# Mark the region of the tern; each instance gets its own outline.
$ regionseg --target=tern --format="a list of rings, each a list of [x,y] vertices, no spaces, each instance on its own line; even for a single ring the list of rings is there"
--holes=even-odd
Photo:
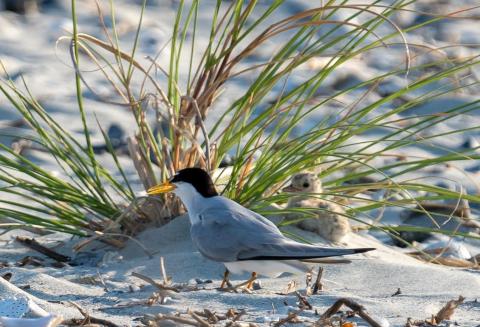
[[[355,248],[351,249],[322,247],[299,243],[284,236],[274,223],[261,215],[244,207],[236,202],[218,194],[211,178],[207,172],[199,168],[187,168],[179,171],[169,181],[151,188],[147,192],[150,196],[171,192],[178,196],[186,208],[191,224],[191,236],[193,244],[204,257],[214,261],[223,263],[226,268],[222,288],[230,272],[236,274],[251,273],[252,277],[249,281],[247,288],[251,288],[253,281],[258,274],[270,277],[277,277],[285,272],[296,274],[309,272],[310,268],[304,261],[315,259],[361,253],[373,250],[375,248]]]

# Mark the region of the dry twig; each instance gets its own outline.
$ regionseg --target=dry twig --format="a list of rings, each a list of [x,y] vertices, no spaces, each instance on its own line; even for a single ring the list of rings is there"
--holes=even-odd
[[[88,312],[76,303],[71,301],[68,301],[69,304],[73,306],[81,313],[84,318],[82,319],[72,319],[66,320],[62,322],[62,325],[73,326],[81,326],[89,324],[97,324],[108,327],[119,327],[118,325],[110,321],[103,319],[90,316]]]
[[[132,272],[132,276],[136,277],[143,280],[148,283],[152,285],[162,291],[172,291],[178,293],[181,291],[177,288],[172,286],[168,286],[158,283],[151,278],[147,276],[134,272]]]
[[[345,298],[341,298],[334,303],[320,318],[319,321],[323,321],[329,318],[339,311],[340,308],[344,305],[348,307],[352,310],[368,323],[371,327],[381,327],[381,325],[368,315],[364,307],[350,299]]]
[[[315,294],[317,294],[319,291],[323,290],[323,285],[321,281],[323,274],[324,270],[323,267],[319,267],[316,280],[314,286],[312,293]]]
[[[278,327],[283,325],[287,323],[295,321],[298,317],[298,314],[302,312],[304,310],[302,309],[299,310],[294,312],[290,312],[286,318],[281,319],[272,326],[277,327]]]
[[[17,235],[16,240],[16,241],[29,248],[43,254],[48,257],[53,259],[59,262],[68,262],[71,260],[70,257],[60,254],[38,243],[35,239],[18,236]]]
[[[456,300],[451,300],[445,304],[445,306],[441,308],[439,312],[435,315],[434,320],[435,318],[435,323],[438,324],[442,322],[444,320],[449,320],[452,316],[453,315],[456,308],[463,303],[465,299],[463,296],[458,296],[460,297]]]

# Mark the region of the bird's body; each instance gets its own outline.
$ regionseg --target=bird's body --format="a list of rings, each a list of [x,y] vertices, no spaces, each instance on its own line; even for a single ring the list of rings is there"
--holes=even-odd
[[[196,168],[189,168],[181,171],[167,184],[149,190],[149,194],[160,193],[169,188],[181,199],[187,210],[191,224],[191,236],[194,244],[202,255],[211,260],[224,263],[228,270],[233,273],[254,272],[269,276],[277,276],[284,272],[298,273],[307,271],[309,267],[300,260],[338,256],[364,252],[372,249],[343,249],[325,248],[299,243],[285,237],[271,221],[231,200],[217,194],[210,178],[204,171]]]
[[[304,219],[297,222],[296,225],[302,229],[316,233],[327,240],[333,242],[341,242],[351,230],[348,218],[345,217],[345,212],[341,206],[333,202],[317,197],[322,191],[321,183],[315,174],[309,173],[301,173],[293,176],[291,185],[285,190],[295,193],[300,193],[299,195],[291,197],[288,202],[287,208],[313,208],[320,209],[315,213],[315,217]],[[301,214],[292,213],[287,216],[287,219],[292,220],[300,218]]]

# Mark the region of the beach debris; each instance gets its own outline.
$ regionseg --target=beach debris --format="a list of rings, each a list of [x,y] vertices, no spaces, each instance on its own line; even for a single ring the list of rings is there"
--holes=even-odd
[[[38,0],[4,0],[4,6],[5,10],[11,11],[16,13],[19,14],[27,14],[34,13],[38,11]]]
[[[296,295],[299,301],[298,306],[301,310],[313,310],[313,307],[309,302],[306,297],[301,294],[297,291],[295,291],[295,295]]]
[[[423,327],[434,326],[438,326],[442,321],[451,319],[457,307],[464,303],[465,298],[460,295],[457,300],[451,300],[446,303],[436,314],[429,318],[422,320],[414,320],[409,317],[405,326],[408,327],[418,326]]]
[[[28,298],[24,297],[10,297],[6,298],[0,298],[0,326],[5,327],[54,327],[59,325],[63,319],[61,316],[54,315],[47,312],[38,306],[35,302]]]
[[[253,282],[252,285],[252,290],[261,290],[262,288],[262,284],[260,280],[257,280]]]
[[[297,289],[297,282],[294,280],[290,280],[287,285],[284,291],[276,293],[278,295],[287,295],[292,293],[296,291]]]
[[[7,281],[11,281],[10,280],[13,275],[10,271],[9,273],[6,273],[1,276],[1,277]]]
[[[294,213],[287,214],[287,221],[292,220],[297,220],[302,217],[306,218],[295,223],[295,225],[302,229],[316,233],[325,239],[332,242],[340,242],[351,230],[349,222],[342,207],[331,200],[322,199],[318,197],[323,191],[321,182],[315,174],[306,172],[294,175],[291,180],[291,184],[282,190],[285,192],[296,193],[299,195],[291,196],[288,201],[287,208],[312,208],[317,209],[312,217],[304,217],[304,214]]]
[[[44,261],[43,259],[35,256],[28,256],[24,257],[18,261],[17,261],[16,265],[21,267],[25,266],[30,265],[38,267],[42,267],[45,266]]]
[[[200,327],[208,327],[226,320],[225,327],[253,327],[257,326],[256,324],[243,322],[238,321],[247,313],[243,309],[238,311],[232,308],[224,314],[219,314],[208,309],[204,309],[203,311],[195,311],[188,309],[186,311],[183,315],[187,315],[190,317],[182,317],[181,313],[169,314],[159,314],[155,315],[147,314],[141,320],[142,323],[147,326],[165,326],[164,321],[170,321],[174,323]]]
[[[375,327],[385,327],[385,323],[380,323],[375,320],[368,314],[363,306],[352,300],[347,298],[340,298],[328,309],[322,314],[320,318],[315,324],[315,326],[328,326],[330,323],[329,319],[338,312],[343,305],[347,306],[353,311],[352,315],[357,315],[370,325],[370,326]]]
[[[141,273],[132,272],[131,276],[141,279],[155,287],[162,292],[173,292],[178,293],[182,290],[180,288],[173,286],[165,285],[157,282],[151,278],[147,276],[140,274]]]
[[[451,300],[445,304],[445,306],[441,308],[434,318],[435,319],[435,323],[438,324],[442,322],[444,320],[450,320],[453,315],[456,308],[463,303],[465,299],[463,296],[458,296],[460,297],[456,300]]]
[[[82,314],[83,318],[78,318],[80,319],[74,318],[75,319],[64,320],[61,325],[72,326],[83,326],[85,325],[96,324],[107,327],[119,327],[118,325],[112,322],[105,319],[104,319],[93,317],[84,309],[79,305],[76,303],[72,301],[68,301],[69,304],[74,307]]]
[[[401,290],[399,287],[396,292],[391,295],[391,297],[397,296],[402,294]]]
[[[323,275],[324,269],[323,267],[319,267],[319,269],[317,275],[312,292],[312,294],[317,294],[321,291],[323,290],[323,285],[321,281]]]
[[[446,266],[464,268],[479,269],[480,267],[475,257],[472,257],[467,248],[463,244],[452,239],[449,240],[436,242],[426,246],[423,250],[406,253],[422,261]]]
[[[16,236],[16,241],[27,247],[40,253],[45,255],[46,256],[59,262],[68,262],[70,261],[70,257],[60,254],[44,246],[39,243],[34,239],[20,236]]]
[[[299,323],[301,322],[298,316],[303,310],[304,309],[300,309],[300,310],[288,313],[287,317],[281,319],[272,326],[277,327],[284,325],[288,323]]]

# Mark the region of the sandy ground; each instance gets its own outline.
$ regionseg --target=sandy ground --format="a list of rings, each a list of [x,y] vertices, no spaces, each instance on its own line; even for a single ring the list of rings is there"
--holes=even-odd
[[[300,292],[305,291],[305,276],[284,276],[277,279],[260,278],[262,288],[250,294],[221,292],[216,289],[220,284],[223,267],[202,257],[194,248],[190,240],[188,219],[180,217],[164,227],[143,232],[138,238],[151,252],[158,252],[150,259],[134,241],[118,252],[111,252],[106,249],[77,254],[77,261],[99,261],[98,265],[56,268],[48,267],[13,267],[1,269],[1,274],[12,273],[11,282],[14,286],[2,280],[0,286],[2,297],[24,292],[15,287],[21,287],[49,312],[62,315],[66,318],[80,318],[79,312],[67,303],[73,301],[87,310],[94,317],[107,319],[120,325],[136,325],[135,319],[147,313],[186,313],[187,309],[198,310],[209,309],[218,313],[225,313],[230,309],[247,310],[241,321],[263,324],[286,317],[289,311],[297,309],[298,298],[292,293],[283,296],[289,282],[295,281]],[[326,265],[323,278],[324,291],[307,299],[315,309],[302,312],[299,316],[306,323],[318,320],[315,310],[321,314],[340,297],[350,298],[364,306],[372,317],[385,326],[404,326],[407,318],[424,319],[436,313],[448,301],[456,298],[460,295],[466,297],[465,303],[456,310],[453,320],[461,326],[474,326],[480,319],[480,306],[476,300],[480,279],[478,272],[423,263],[382,244],[372,237],[353,234],[345,245],[349,247],[364,246],[376,246],[377,250],[368,254],[352,256],[352,264]],[[165,304],[143,305],[132,305],[136,301],[146,301],[156,289],[144,281],[131,276],[132,272],[143,274],[161,282],[160,257],[164,258],[167,275],[172,277],[174,285],[188,285],[199,290],[169,294]],[[10,261],[18,261],[28,255],[38,256],[38,253],[27,250],[12,240],[3,245],[2,257]],[[52,246],[68,236],[56,235],[37,237],[38,242]],[[322,241],[319,237],[304,231],[292,230],[298,234],[313,241]],[[74,241],[69,240],[64,245],[55,247],[60,253],[66,253]],[[232,280],[234,284],[244,281],[248,276],[235,276]],[[10,232],[2,236],[1,240],[10,240],[17,232]],[[198,285],[196,279],[213,282]],[[402,294],[392,297],[399,287]],[[355,319],[361,326],[366,324],[360,320]]]
[[[137,237],[154,255],[151,259],[135,242],[129,242],[126,248],[119,251],[97,244],[91,249],[77,254],[71,253],[71,246],[80,240],[61,234],[40,236],[23,231],[10,231],[0,236],[0,261],[9,265],[0,269],[0,274],[13,273],[10,283],[0,278],[0,299],[16,295],[30,296],[47,311],[69,318],[81,318],[79,311],[67,303],[73,301],[88,311],[92,316],[109,320],[123,326],[140,325],[136,319],[147,313],[186,313],[187,308],[198,310],[208,309],[224,314],[230,308],[247,311],[241,320],[264,325],[287,316],[289,310],[296,309],[298,300],[294,294],[280,295],[292,279],[296,280],[299,291],[305,290],[304,276],[288,276],[277,279],[261,279],[262,288],[251,294],[218,292],[215,288],[219,286],[223,270],[222,266],[202,258],[190,242],[188,220],[179,218],[163,228],[149,230]],[[435,313],[448,301],[463,296],[467,299],[456,311],[451,321],[463,326],[476,326],[480,324],[480,306],[478,302],[480,277],[478,271],[445,267],[420,262],[404,254],[404,250],[392,246],[392,241],[384,235],[373,233],[350,236],[344,247],[377,247],[377,251],[355,257],[352,264],[326,266],[324,276],[324,291],[307,299],[320,314],[339,298],[348,297],[365,306],[369,313],[385,326],[404,326],[408,318],[425,319]],[[62,5],[26,16],[0,11],[0,59],[17,82],[22,75],[33,92],[52,115],[83,142],[75,97],[74,72],[70,65],[66,43],[56,44],[57,39],[71,29],[68,1],[59,1]],[[480,22],[473,20],[449,20],[408,35],[409,41],[441,46],[451,43],[469,43],[450,50],[461,55],[478,54]],[[342,67],[318,89],[318,94],[328,94],[341,81],[361,81],[394,68],[404,55],[401,48],[381,49]],[[138,51],[139,61],[146,56],[154,56],[168,41],[176,1],[153,1],[147,8],[142,36]],[[470,132],[433,140],[426,146],[406,146],[403,151],[411,155],[434,156],[443,147],[454,150],[475,146],[480,140],[480,117],[477,111],[438,125],[438,129],[446,132],[457,129],[471,127]],[[407,179],[428,175],[433,184],[443,183],[452,188],[462,185],[469,194],[479,193],[480,167],[476,161],[471,161],[409,174]],[[97,126],[94,113],[105,129],[113,123],[122,126],[127,134],[133,133],[132,115],[125,108],[99,102],[85,90],[85,102],[94,143],[101,144],[103,138]],[[28,255],[44,257],[14,241],[16,235],[34,237],[40,242],[74,258],[79,265],[53,268],[47,258],[43,267],[19,266],[14,264]],[[133,305],[133,301],[146,301],[156,289],[130,274],[134,271],[161,281],[160,257],[164,257],[167,273],[179,286],[199,289],[170,295],[164,304]],[[122,43],[128,47],[134,36],[139,10],[138,1],[116,1]],[[473,86],[463,93],[451,95],[418,106],[408,113],[422,114],[478,99],[480,90]],[[207,121],[207,127],[216,121],[221,112],[252,79],[248,76],[229,83]],[[92,1],[84,1],[79,7],[80,30],[99,36],[101,32]],[[413,5],[415,9],[426,11],[444,10],[478,4],[476,0],[448,1],[441,2],[422,0]],[[391,77],[364,101],[374,101],[390,90],[403,87],[403,77]],[[55,160],[38,151],[30,151],[29,156],[47,170],[58,171]],[[3,123],[20,117],[5,98],[0,96],[0,118]],[[393,18],[403,29],[425,18],[422,14],[406,12]],[[311,116],[297,132],[304,130],[338,108],[333,105]],[[290,1],[280,15],[285,15],[311,7],[311,1]],[[95,74],[85,74],[91,85],[107,96],[111,95],[103,79]],[[402,212],[392,207],[383,212],[385,223],[399,223]],[[480,241],[457,239],[472,256],[480,253]],[[129,157],[120,157],[126,173],[134,182],[138,181]],[[385,131],[378,130],[351,140],[359,142],[385,135]],[[318,319],[313,309],[300,313],[301,320],[312,322]],[[313,242],[323,242],[320,238],[310,233],[293,230]],[[301,70],[299,76],[292,76],[287,88],[302,82]],[[209,10],[200,12],[199,23],[210,21]],[[29,131],[2,128],[2,132],[23,135]],[[352,104],[359,94],[348,94],[341,101]],[[113,170],[115,165],[105,155],[104,166]],[[269,52],[258,51],[253,58],[268,58]],[[471,204],[474,217],[478,218],[478,204]],[[1,136],[1,143],[10,144],[11,138]],[[236,276],[234,282],[240,282],[249,276]],[[168,59],[164,56],[158,60],[164,66]],[[478,78],[478,67],[473,69],[472,76]],[[197,284],[196,278],[213,282]],[[269,44],[264,49],[274,49],[276,44]],[[402,294],[391,297],[400,287]],[[205,43],[205,39],[199,38],[199,44]],[[378,212],[371,212],[371,217],[377,216]],[[366,323],[355,319],[363,327]]]

